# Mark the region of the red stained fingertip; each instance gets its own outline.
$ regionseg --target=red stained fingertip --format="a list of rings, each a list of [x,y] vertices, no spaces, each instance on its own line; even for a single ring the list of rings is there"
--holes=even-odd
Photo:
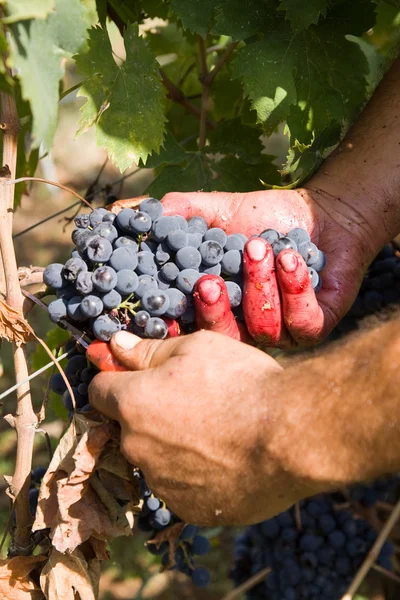
[[[126,371],[127,369],[120,363],[117,360],[112,353],[109,345],[107,342],[103,342],[99,340],[94,340],[89,346],[86,352],[87,359],[99,369],[102,371],[112,372],[119,371]]]
[[[282,296],[282,300],[284,320],[287,328],[292,337],[299,342],[310,341],[315,342],[319,340],[324,327],[324,315],[313,290],[307,266],[301,256],[297,253],[291,250],[286,250],[279,254],[276,262],[277,272],[277,277]]]
[[[196,315],[196,323],[197,329],[206,329],[210,331],[218,332],[236,339],[241,339],[238,324],[231,310],[228,294],[224,280],[220,277],[216,275],[203,275],[197,282],[195,286],[193,298]]]

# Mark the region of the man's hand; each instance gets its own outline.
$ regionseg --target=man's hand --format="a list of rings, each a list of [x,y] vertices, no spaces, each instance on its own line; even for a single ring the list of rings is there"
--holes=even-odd
[[[224,524],[243,524],[260,521],[286,509],[299,499],[313,492],[311,487],[294,480],[291,474],[286,472],[270,449],[277,427],[280,400],[279,391],[268,394],[272,379],[280,375],[281,368],[271,357],[254,348],[215,333],[201,332],[164,341],[145,340],[121,331],[112,338],[111,347],[116,358],[134,372],[118,373],[102,373],[96,376],[89,389],[91,404],[105,415],[121,423],[121,450],[128,460],[141,468],[151,489],[185,521],[201,525]]]
[[[400,319],[354,338],[327,353],[293,364],[284,370],[271,357],[252,347],[218,334],[204,331],[167,340],[143,340],[126,332],[119,332],[111,339],[111,348],[116,358],[133,372],[99,373],[88,388],[91,406],[121,424],[121,451],[131,463],[141,468],[151,489],[185,521],[201,525],[226,524],[247,524],[261,521],[285,510],[298,500],[321,492],[340,488],[352,482],[373,479],[400,469],[400,420],[398,406],[399,371],[398,367]]]
[[[297,252],[287,250],[281,253],[275,264],[271,248],[264,240],[249,240],[244,255],[244,298],[243,303],[247,328],[255,341],[269,345],[288,346],[318,341],[329,333],[349,309],[357,294],[365,269],[384,242],[373,228],[345,203],[336,202],[317,193],[311,194],[306,188],[292,191],[263,191],[244,194],[214,193],[171,193],[166,195],[163,202],[167,214],[182,214],[186,219],[198,214],[205,218],[209,226],[221,227],[228,233],[260,234],[265,228],[274,228],[284,233],[295,227],[303,227],[309,232],[313,240],[327,255],[327,265],[322,273],[322,288],[316,296],[312,288],[305,262]],[[211,330],[229,334],[223,298],[218,302],[213,302],[212,316],[207,320],[207,307],[200,303],[197,293],[197,308],[201,314],[201,327]]]

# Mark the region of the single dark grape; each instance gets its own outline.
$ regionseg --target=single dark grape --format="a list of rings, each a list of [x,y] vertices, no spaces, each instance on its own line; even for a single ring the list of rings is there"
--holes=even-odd
[[[137,266],[138,262],[138,256],[137,252],[133,249],[129,247],[124,247],[116,248],[113,252],[108,262],[109,266],[111,266],[115,271],[119,271],[124,269],[128,269],[135,270]]]
[[[108,315],[101,315],[93,321],[93,332],[97,339],[104,341],[109,341],[114,334],[121,330],[121,324],[119,320],[115,317],[111,317]]]
[[[160,316],[166,313],[168,309],[170,302],[167,293],[161,290],[149,290],[144,293],[141,299],[142,307],[153,316]]]
[[[97,296],[93,295],[86,295],[81,301],[80,305],[80,309],[84,316],[92,318],[99,316],[103,311],[103,303],[101,299]]]
[[[67,283],[63,276],[63,271],[64,265],[59,263],[53,263],[48,266],[44,271],[43,276],[44,283],[48,286],[54,289],[61,289]]]
[[[90,260],[95,263],[103,263],[108,261],[113,253],[113,249],[112,245],[110,241],[100,236],[95,236],[88,242],[86,250],[87,255]]]
[[[168,333],[168,329],[166,323],[161,319],[157,317],[151,317],[147,322],[144,328],[144,332],[147,337],[155,339],[164,339]]]
[[[123,269],[117,272],[117,278],[116,289],[119,294],[123,295],[129,295],[135,292],[139,285],[139,278],[135,271],[128,269]]]
[[[150,313],[144,310],[139,310],[136,314],[134,319],[136,324],[140,327],[145,327],[146,324],[150,318]]]
[[[147,212],[142,211],[138,211],[129,219],[129,229],[135,233],[140,234],[148,232],[151,228],[152,224],[152,220],[150,216]]]
[[[117,274],[115,270],[111,267],[107,266],[103,266],[97,268],[93,273],[92,279],[94,285],[97,290],[104,293],[109,291],[116,287],[117,283]]]
[[[154,221],[160,217],[161,217],[163,212],[163,208],[162,203],[158,200],[154,198],[147,198],[141,202],[139,207],[140,211],[144,212],[150,215],[151,219]]]

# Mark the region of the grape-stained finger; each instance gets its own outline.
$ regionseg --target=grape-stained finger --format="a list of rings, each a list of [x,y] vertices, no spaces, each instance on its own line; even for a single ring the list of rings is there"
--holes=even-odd
[[[275,345],[287,336],[283,329],[283,324],[279,291],[275,274],[274,253],[269,243],[264,238],[253,238],[246,242],[243,259],[244,290],[242,303],[247,327],[250,334],[257,342],[269,345]]]
[[[324,325],[324,315],[314,291],[308,267],[299,253],[289,250],[284,250],[278,257],[276,261],[276,269],[282,300],[284,322],[291,336],[297,341],[315,341],[320,338]]]
[[[241,339],[240,331],[236,320],[231,310],[229,296],[224,280],[220,277],[216,275],[204,275],[196,283],[193,297],[196,315],[196,321],[197,329],[205,329],[227,335],[237,340]]]

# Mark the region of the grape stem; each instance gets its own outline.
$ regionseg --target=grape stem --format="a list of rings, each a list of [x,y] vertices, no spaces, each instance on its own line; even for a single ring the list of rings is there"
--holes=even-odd
[[[9,556],[28,555],[32,553],[31,533],[32,517],[30,511],[28,498],[30,483],[34,440],[37,417],[33,410],[29,382],[19,387],[16,392],[17,400],[16,416],[9,420],[16,431],[17,437],[16,464],[13,476],[7,478],[8,488],[7,492],[15,504],[16,522],[13,539],[9,551]],[[14,185],[3,176],[2,183],[7,181],[8,185],[3,186],[0,198],[0,248],[4,274],[5,292],[7,304],[23,314],[23,297],[21,292],[16,259],[12,238],[12,231],[14,204]],[[3,92],[0,94],[1,106],[1,127],[3,134],[3,166],[7,165],[6,177],[15,178],[16,170],[18,135],[20,127],[14,95]],[[14,369],[17,384],[29,375],[24,346],[21,342],[13,342],[13,351]]]
[[[48,185],[52,185],[61,189],[68,192],[76,197],[83,203],[87,205],[92,212],[94,209],[88,201],[75,191],[68,187],[56,182],[42,178],[34,177],[22,177],[17,179],[3,179],[2,181],[3,185],[12,185],[14,190],[14,184],[27,181],[34,181],[44,183]]]
[[[135,309],[140,307],[141,303],[141,301],[134,303],[129,302],[129,299],[133,296],[131,295],[125,300],[117,307],[118,311],[120,309],[126,308],[134,317],[136,313]]]

